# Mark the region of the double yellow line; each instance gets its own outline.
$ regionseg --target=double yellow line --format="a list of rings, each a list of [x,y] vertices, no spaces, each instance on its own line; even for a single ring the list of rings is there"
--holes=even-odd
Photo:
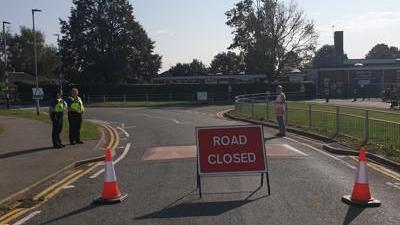
[[[221,119],[224,118],[224,114],[228,112],[229,111],[233,110],[231,109],[226,109],[228,110],[224,110],[216,113],[216,116]]]
[[[5,214],[0,217],[0,225],[8,224],[9,223],[24,215],[28,212],[36,208],[63,190],[63,188],[72,184],[82,177],[89,173],[101,163],[97,162],[95,163],[91,163],[87,165],[83,165],[78,167],[70,174],[61,180],[54,184],[46,188],[38,194],[37,194],[31,199],[35,202],[39,202],[34,206],[26,208],[22,207],[18,207]],[[110,135],[110,139],[107,148],[111,149],[113,153],[118,146],[120,140],[117,131],[109,125],[101,125],[106,129]]]

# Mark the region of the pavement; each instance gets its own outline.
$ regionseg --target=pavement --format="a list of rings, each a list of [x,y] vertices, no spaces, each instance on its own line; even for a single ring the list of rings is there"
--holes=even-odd
[[[103,152],[95,148],[99,141],[89,141],[82,145],[76,145],[72,146],[68,145],[62,149],[53,149],[51,139],[51,128],[50,124],[32,120],[19,118],[6,117],[0,116],[0,123],[4,126],[4,131],[0,136],[0,190],[0,201],[9,196],[43,179],[61,169],[79,160],[102,155]]]
[[[364,101],[358,97],[357,101],[353,102],[353,99],[330,99],[328,104],[325,101],[325,99],[318,99],[307,101],[306,102],[316,103],[334,105],[344,106],[361,107],[373,108],[382,109],[390,109],[390,103],[382,102],[382,100],[378,98],[365,99]]]
[[[246,124],[241,122],[232,121],[217,117],[215,113],[230,107],[206,107],[151,108],[87,109],[88,118],[107,121],[119,129],[121,137],[120,148],[124,151],[115,164],[120,189],[130,195],[122,204],[112,205],[93,205],[92,201],[100,194],[103,177],[99,168],[81,179],[70,187],[15,223],[32,225],[45,224],[65,225],[70,224],[157,224],[185,225],[196,224],[247,224],[251,225],[262,224],[334,224],[372,224],[400,224],[400,175],[396,174],[383,173],[377,169],[369,169],[370,187],[375,197],[382,201],[381,208],[364,208],[349,206],[341,202],[341,196],[351,194],[356,172],[356,162],[352,157],[332,155],[322,150],[322,143],[291,134],[285,138],[274,138],[275,129],[264,128],[271,182],[271,195],[268,195],[265,187],[259,188],[260,176],[240,176],[202,177],[203,199],[199,199],[196,189],[196,160],[187,153],[182,159],[173,154],[175,149],[192,151],[195,144],[195,127],[200,126],[233,125]],[[143,158],[149,150],[154,148],[172,151],[169,158],[147,160]]]

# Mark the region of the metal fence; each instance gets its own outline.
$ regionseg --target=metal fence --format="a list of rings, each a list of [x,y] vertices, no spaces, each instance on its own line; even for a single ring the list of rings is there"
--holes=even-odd
[[[400,146],[400,122],[390,121],[384,118],[390,117],[400,121],[400,114],[385,111],[371,110],[341,106],[323,106],[319,104],[315,104],[292,101],[292,96],[296,96],[296,93],[288,93],[287,97],[289,101],[286,105],[286,114],[285,119],[288,125],[306,130],[310,130],[334,138],[340,137],[358,141],[363,144],[375,144],[382,145],[382,148],[389,154],[391,150],[399,154]],[[277,94],[253,94],[238,96],[235,99],[235,107],[236,111],[252,119],[276,123],[274,111],[274,100]]]

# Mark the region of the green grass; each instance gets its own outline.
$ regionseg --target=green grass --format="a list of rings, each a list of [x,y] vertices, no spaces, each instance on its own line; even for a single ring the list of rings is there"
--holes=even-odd
[[[40,113],[40,115],[36,115],[36,112],[35,112],[28,110],[0,110],[0,116],[4,116],[15,117],[30,119],[38,121],[47,123],[51,123],[50,119],[47,113]],[[81,132],[81,136],[82,140],[96,140],[100,138],[100,132],[95,124],[92,123],[87,121],[83,121]],[[64,118],[64,125],[62,133],[63,140],[68,140],[68,132],[69,128],[68,126],[68,122],[66,118]]]
[[[339,118],[339,134],[335,137],[354,146],[358,146],[362,144],[365,139],[365,131],[366,125],[365,123],[366,109],[340,106],[339,117],[336,114],[336,106],[317,104],[311,104],[311,122],[309,118],[309,104],[302,102],[288,102],[288,116],[287,121],[288,125],[327,136],[332,137],[336,134],[337,120]],[[368,121],[368,140],[370,151],[383,155],[400,159],[400,123],[400,114],[383,110],[374,110],[368,109],[369,120]],[[251,104],[242,105],[239,109],[240,114],[248,118],[264,121],[276,122],[272,103],[267,109],[265,103],[257,103],[252,110]]]
[[[120,102],[116,101],[117,102],[114,102],[96,103],[90,104],[90,107],[153,107],[170,106],[179,105],[190,104],[193,102],[189,101],[148,101],[150,102],[142,101],[130,101],[124,102],[120,101]]]

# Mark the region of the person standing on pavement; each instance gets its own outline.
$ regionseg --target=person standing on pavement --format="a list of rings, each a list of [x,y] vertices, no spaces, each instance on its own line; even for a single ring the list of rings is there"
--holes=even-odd
[[[286,108],[285,110],[286,101],[286,97],[283,91],[283,87],[280,85],[278,85],[277,88],[277,95],[276,99],[274,103],[275,108],[275,112],[276,114],[279,127],[279,133],[278,133],[275,135],[279,137],[283,137],[286,135],[285,118],[285,114]]]
[[[71,92],[71,96],[69,97],[67,101],[68,105],[68,110],[69,132],[70,145],[79,144],[83,144],[83,143],[80,138],[80,133],[82,122],[82,115],[84,111],[84,107],[83,103],[81,99],[78,95],[79,95],[79,92],[77,88],[73,88]]]
[[[52,137],[53,147],[57,149],[65,147],[65,145],[63,145],[60,136],[61,131],[62,133],[63,123],[63,118],[64,110],[67,108],[66,103],[63,99],[62,94],[63,96],[62,91],[58,91],[51,101],[49,109],[49,115],[52,122]]]

